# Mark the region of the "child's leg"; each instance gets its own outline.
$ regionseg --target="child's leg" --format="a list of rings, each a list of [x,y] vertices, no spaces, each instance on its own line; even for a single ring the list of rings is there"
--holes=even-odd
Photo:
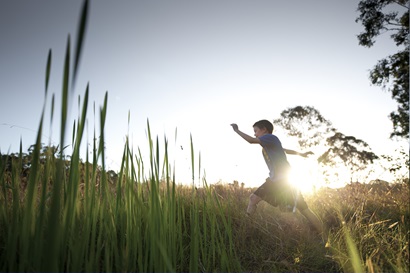
[[[319,234],[320,235],[321,235],[324,242],[326,243],[328,239],[327,236],[328,236],[327,232],[325,232],[322,222],[319,219],[309,208],[303,209],[305,210],[300,211],[308,220],[314,227]]]
[[[273,184],[268,177],[265,182],[253,193],[250,195],[247,209],[247,213],[248,215],[252,215],[256,210],[257,205],[260,201],[265,200],[266,200],[266,195],[270,195],[269,194],[272,189]]]
[[[248,205],[247,209],[247,213],[248,215],[252,215],[256,210],[257,205],[262,199],[262,198],[252,193],[250,196]]]

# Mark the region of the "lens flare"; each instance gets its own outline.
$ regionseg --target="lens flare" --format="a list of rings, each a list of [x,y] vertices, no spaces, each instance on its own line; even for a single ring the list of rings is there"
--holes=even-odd
[[[289,181],[303,193],[311,193],[320,186],[317,180],[317,167],[314,161],[307,159],[303,158],[301,159],[297,158],[289,160],[292,166],[291,171],[289,175]]]

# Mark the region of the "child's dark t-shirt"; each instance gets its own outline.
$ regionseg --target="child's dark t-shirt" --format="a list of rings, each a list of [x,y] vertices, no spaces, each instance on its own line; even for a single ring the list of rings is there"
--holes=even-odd
[[[272,181],[275,181],[281,179],[286,178],[287,175],[290,168],[285,152],[279,139],[275,135],[271,134],[266,134],[258,138],[261,142],[262,150],[265,161],[269,169],[269,176]]]

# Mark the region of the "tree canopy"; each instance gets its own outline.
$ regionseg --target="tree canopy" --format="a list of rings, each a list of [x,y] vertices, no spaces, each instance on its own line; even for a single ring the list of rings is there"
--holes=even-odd
[[[279,118],[272,121],[276,125],[282,127],[289,136],[297,138],[301,149],[312,148],[319,148],[318,151],[322,150],[318,155],[318,163],[325,168],[329,167],[336,171],[340,167],[346,167],[351,175],[351,181],[354,174],[366,169],[367,166],[373,163],[378,157],[371,149],[368,144],[364,141],[351,136],[346,136],[332,127],[332,123],[323,116],[318,110],[311,106],[297,106],[282,111]]]
[[[318,162],[325,165],[336,166],[338,162],[343,163],[350,171],[352,175],[357,172],[364,169],[368,164],[372,164],[374,160],[378,159],[378,156],[372,152],[368,144],[362,140],[356,138],[352,136],[346,136],[340,132],[336,132],[335,134],[327,139],[328,150],[318,158]]]
[[[397,137],[409,138],[409,0],[361,0],[358,5],[359,16],[356,18],[356,22],[361,22],[365,30],[357,36],[361,46],[372,47],[375,43],[378,36],[389,32],[390,36],[399,48],[398,52],[379,61],[371,71],[369,76],[372,84],[379,86],[391,93],[392,97],[398,104],[397,110],[390,113],[390,118],[393,124],[393,131],[390,137],[399,136]]]
[[[318,110],[311,106],[298,106],[291,108],[289,108],[281,112],[280,118],[274,120],[273,124],[281,127],[285,129],[288,135],[293,137],[297,137],[299,146],[303,149],[318,145],[326,136],[329,132],[333,131],[331,122],[326,119],[322,116]]]

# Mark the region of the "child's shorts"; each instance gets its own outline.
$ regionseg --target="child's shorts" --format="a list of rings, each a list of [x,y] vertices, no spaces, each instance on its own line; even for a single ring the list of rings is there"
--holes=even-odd
[[[271,205],[275,207],[285,206],[289,206],[293,207],[295,204],[295,198],[297,198],[296,208],[300,211],[302,211],[308,208],[307,204],[304,199],[300,192],[295,189],[286,179],[272,182],[268,177],[263,185],[262,185],[253,193],[258,196]]]

